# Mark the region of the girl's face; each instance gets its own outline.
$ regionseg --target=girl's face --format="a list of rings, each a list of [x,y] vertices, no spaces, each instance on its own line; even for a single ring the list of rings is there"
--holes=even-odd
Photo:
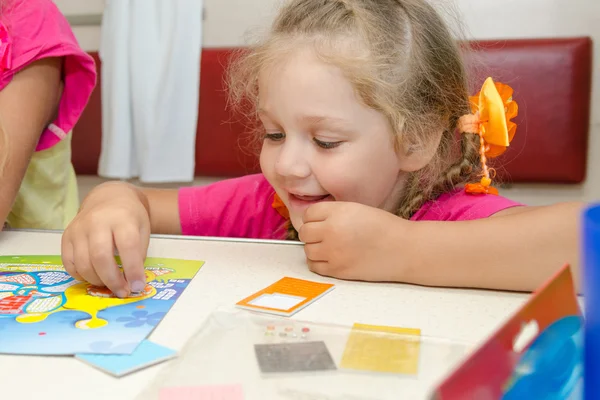
[[[397,205],[407,174],[401,170],[402,160],[395,150],[393,131],[384,115],[364,105],[357,96],[351,84],[337,67],[319,61],[309,50],[298,52],[277,67],[262,72],[259,81],[259,114],[265,130],[260,159],[261,170],[289,210],[292,223],[297,230],[301,227],[304,212],[310,205],[323,201],[336,201],[355,202],[391,211]]]

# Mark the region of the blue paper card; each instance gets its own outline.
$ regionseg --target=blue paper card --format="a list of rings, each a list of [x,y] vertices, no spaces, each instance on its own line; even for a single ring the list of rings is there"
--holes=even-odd
[[[144,340],[134,351],[132,354],[76,354],[75,358],[105,372],[118,377],[137,371],[173,358],[176,356],[176,351],[154,343]]]

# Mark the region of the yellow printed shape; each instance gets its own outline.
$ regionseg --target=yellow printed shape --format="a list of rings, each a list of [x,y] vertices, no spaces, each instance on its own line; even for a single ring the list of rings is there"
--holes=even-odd
[[[386,373],[391,373],[411,375],[416,375],[418,371],[421,329],[370,325],[355,323],[352,329],[340,364],[340,368]]]

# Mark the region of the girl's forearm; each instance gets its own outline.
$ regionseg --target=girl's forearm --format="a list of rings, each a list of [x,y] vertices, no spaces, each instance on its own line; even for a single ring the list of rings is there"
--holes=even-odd
[[[150,225],[151,233],[160,234],[181,234],[181,227],[179,221],[178,198],[178,191],[175,189],[164,189],[142,188],[126,182],[118,181],[111,181],[102,184],[93,189],[84,200],[81,205],[81,209],[100,203],[114,201],[121,205],[130,203],[132,208],[136,208],[141,204],[144,208],[150,221]]]
[[[451,222],[414,222],[408,240],[410,245],[403,249],[410,252],[410,262],[402,272],[401,280],[421,285],[483,288],[522,291],[533,291],[567,262],[571,265],[578,290],[580,286],[579,265],[579,234],[580,218],[584,205],[580,203],[564,203],[551,206],[526,208],[512,214],[471,221]]]

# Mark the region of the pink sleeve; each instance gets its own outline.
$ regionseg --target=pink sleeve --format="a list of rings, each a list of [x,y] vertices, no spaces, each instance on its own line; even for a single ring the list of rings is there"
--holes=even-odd
[[[34,61],[52,57],[64,57],[63,78],[64,87],[56,119],[41,135],[36,151],[47,149],[61,140],[72,130],[82,113],[96,84],[96,72],[93,58],[80,48],[68,22],[56,6],[52,0],[8,0],[3,3],[0,27],[0,90],[10,83],[14,75]]]
[[[178,198],[181,226],[183,235],[227,237],[258,239],[283,239],[285,235],[284,220],[272,206],[274,190],[261,173],[218,182],[207,186],[195,187],[187,187],[180,189]]]
[[[513,207],[523,205],[501,196],[493,195],[471,195],[461,190],[441,195],[438,199],[425,204],[421,209],[416,212],[411,219],[417,221],[421,220],[436,221],[461,221],[487,218],[500,211]]]

